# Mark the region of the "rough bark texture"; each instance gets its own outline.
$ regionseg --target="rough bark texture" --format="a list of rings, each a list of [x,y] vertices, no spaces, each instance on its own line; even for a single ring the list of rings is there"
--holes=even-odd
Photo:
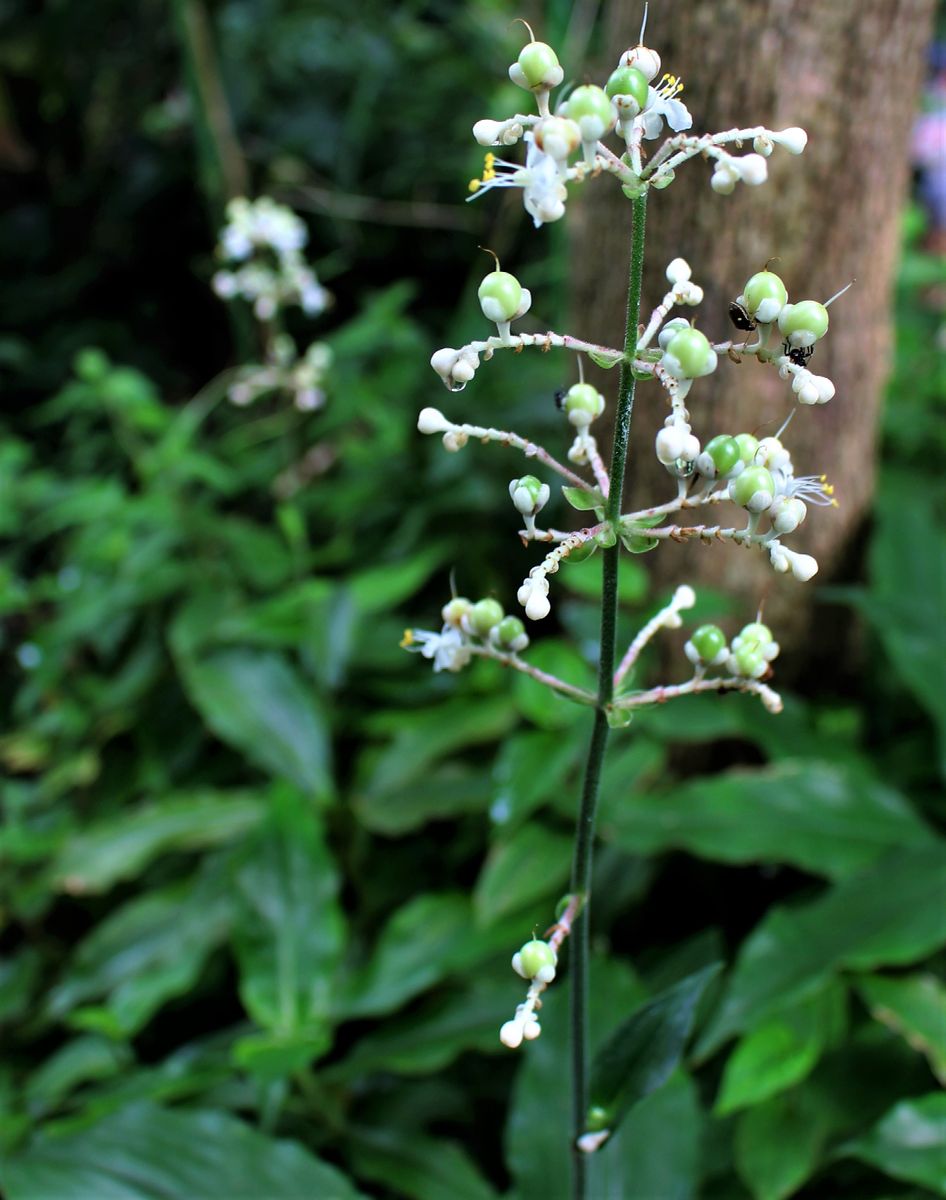
[[[933,0],[661,0],[652,2],[646,42],[660,51],[665,69],[683,77],[696,133],[756,124],[805,127],[811,140],[800,159],[775,149],[767,184],[756,188],[739,185],[731,196],[718,196],[709,187],[710,166],[697,159],[683,165],[671,189],[652,195],[642,313],[647,314],[665,290],[664,267],[677,254],[687,258],[706,295],[696,321],[714,341],[733,335],[726,308],[749,275],[775,255],[792,299],[825,299],[855,276],[858,283],[831,309],[831,332],[816,350],[811,369],[834,380],[838,394],[829,404],[798,412],[786,437],[798,474],[830,474],[841,508],[810,511],[808,522],[786,543],[818,557],[821,583],[838,574],[865,514],[873,487],[877,419],[890,352],[889,298],[896,264],[900,213],[909,173],[910,136],[931,28]],[[600,181],[569,206],[573,257],[575,332],[619,346],[623,323],[629,201]],[[760,553],[690,544],[668,547],[647,558],[659,586],[684,578],[719,587],[753,609],[761,596],[784,644],[798,644],[810,621],[813,587],[776,575]],[[774,373],[747,359],[741,366],[723,361],[714,375],[694,385],[690,406],[695,431],[704,441],[717,432],[775,431],[793,407],[790,390]],[[628,495],[669,499],[672,489],[652,453],[652,439],[666,408],[660,388],[640,387],[629,464]],[[608,55],[594,76],[606,76],[625,47],[637,43],[641,6],[612,0],[606,18]],[[614,378],[599,371],[595,381],[609,397],[614,391]]]

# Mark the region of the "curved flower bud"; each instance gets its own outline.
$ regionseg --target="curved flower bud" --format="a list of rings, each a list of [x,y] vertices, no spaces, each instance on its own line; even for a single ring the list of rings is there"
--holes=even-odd
[[[798,155],[803,152],[807,144],[808,136],[804,129],[797,127],[790,127],[781,131],[770,133],[771,140],[784,148],[791,154]]]
[[[440,411],[432,407],[426,407],[418,414],[417,427],[420,432],[426,434],[442,433],[451,428],[451,424]]]
[[[619,67],[630,67],[639,70],[648,83],[660,74],[661,58],[657,52],[642,45],[627,49],[622,55],[619,62]]]
[[[748,154],[731,160],[733,166],[738,173],[740,179],[749,186],[759,186],[767,180],[767,164],[765,158],[758,154]]]

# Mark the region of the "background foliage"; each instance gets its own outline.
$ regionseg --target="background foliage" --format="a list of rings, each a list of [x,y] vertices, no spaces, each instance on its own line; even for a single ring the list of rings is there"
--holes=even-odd
[[[485,662],[445,680],[396,648],[405,623],[433,624],[453,568],[461,590],[505,599],[522,563],[500,502],[513,461],[468,450],[466,460],[433,452],[414,435],[415,410],[439,394],[426,357],[469,325],[478,240],[506,249],[521,214],[462,206],[462,184],[480,165],[466,132],[499,93],[513,33],[507,4],[368,4],[358,25],[341,3],[223,0],[209,11],[252,186],[310,211],[313,255],[337,302],[315,330],[335,351],[324,413],[299,414],[278,396],[238,411],[223,396],[243,336],[210,292],[214,197],[199,183],[180,32],[163,3],[96,0],[94,21],[84,6],[4,5],[0,151],[15,195],[0,232],[5,272],[0,369],[9,404],[0,424],[0,601],[3,688],[0,967],[2,1184],[10,1200],[243,1196],[464,1198],[560,1196],[567,1166],[566,989],[550,991],[540,1041],[513,1056],[496,1036],[521,994],[508,957],[549,915],[566,884],[575,792],[588,715]],[[903,1198],[946,1194],[943,777],[946,755],[942,618],[943,488],[928,472],[944,451],[937,383],[943,337],[933,306],[943,264],[922,251],[923,215],[910,209],[896,306],[898,341],[878,507],[849,587],[822,596],[850,608],[864,631],[861,661],[814,674],[777,720],[737,695],[643,713],[607,763],[595,888],[594,1028],[602,1041],[647,999],[717,959],[727,966],[700,1003],[698,1034],[670,1079],[635,1106],[596,1168],[595,1197]],[[532,659],[580,679],[594,653],[597,573],[595,563],[562,574],[570,598]],[[539,434],[554,421],[555,363],[495,364],[482,405]],[[529,241],[538,293],[563,295],[562,230]],[[622,568],[627,628],[657,605],[640,558]],[[546,13],[547,34],[583,57],[583,25],[563,2]],[[725,597],[708,597],[699,616],[726,616]]]

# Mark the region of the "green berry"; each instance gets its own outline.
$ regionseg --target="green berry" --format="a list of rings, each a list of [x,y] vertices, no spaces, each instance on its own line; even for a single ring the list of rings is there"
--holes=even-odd
[[[765,625],[758,622],[754,622],[745,626],[738,635],[741,640],[742,645],[754,648],[763,648],[773,641],[772,631]]]
[[[482,310],[487,319],[497,322],[508,322],[516,315],[522,300],[522,287],[514,275],[497,269],[484,277],[478,289],[478,296]]]
[[[587,426],[600,415],[604,407],[604,400],[600,393],[590,384],[579,383],[571,386],[565,396],[564,408],[570,423],[576,426]]]
[[[609,1128],[612,1119],[612,1115],[605,1107],[598,1105],[593,1105],[588,1109],[585,1120],[585,1128],[587,1132],[599,1132]]]
[[[587,140],[596,140],[611,128],[614,118],[610,97],[603,89],[594,85],[584,85],[576,88],[569,97],[567,103],[567,116],[578,124],[581,129],[583,138]]]
[[[767,323],[775,319],[787,301],[787,290],[782,280],[777,274],[767,271],[755,273],[747,282],[743,294],[745,306],[750,314]]]
[[[810,299],[799,303],[786,305],[779,315],[778,322],[780,331],[795,346],[810,346],[828,331],[829,318],[826,306]]]
[[[555,967],[557,960],[555,952],[546,942],[535,939],[524,944],[519,951],[519,956],[522,973],[526,978],[535,978],[544,968]]]
[[[518,57],[518,64],[530,88],[539,88],[547,86],[546,79],[560,65],[555,51],[546,43],[533,41],[524,46]]]
[[[775,487],[773,477],[766,467],[758,466],[749,466],[730,483],[729,495],[734,502],[752,512],[760,512],[769,507],[775,495]]]
[[[720,652],[727,644],[726,636],[717,625],[708,624],[700,627],[693,633],[690,640],[703,662],[711,662],[716,659]]]
[[[494,633],[499,645],[504,648],[517,650],[524,649],[528,643],[528,639],[523,622],[516,616],[506,616],[495,628]]]
[[[486,637],[492,628],[503,620],[504,611],[499,602],[491,598],[485,598],[474,604],[468,615],[468,622],[473,632],[480,637]]]
[[[743,646],[734,655],[737,670],[740,675],[751,678],[763,673],[765,665],[765,659],[761,651],[753,647]]]
[[[747,433],[736,434],[734,439],[737,444],[741,461],[747,465],[752,462],[758,449],[759,443],[758,439],[752,435]]]
[[[441,613],[444,623],[459,626],[462,620],[471,610],[473,605],[466,597],[455,597],[442,607]]]
[[[619,96],[631,96],[636,103],[640,111],[645,106],[648,95],[648,81],[641,71],[633,67],[620,67],[612,73],[607,82],[605,90],[607,95],[612,98]]]
[[[705,335],[695,328],[685,328],[676,333],[667,344],[662,362],[669,374],[679,379],[692,379],[711,374],[717,367],[717,357]]]
[[[740,460],[740,447],[735,438],[727,435],[717,435],[706,444],[703,453],[708,455],[711,459],[719,476],[726,476]]]

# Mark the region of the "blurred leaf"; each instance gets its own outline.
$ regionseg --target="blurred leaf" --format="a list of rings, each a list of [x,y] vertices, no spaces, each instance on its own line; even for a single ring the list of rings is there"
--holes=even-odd
[[[46,1060],[30,1075],[25,1088],[26,1099],[36,1112],[46,1112],[53,1109],[80,1084],[112,1077],[128,1066],[129,1054],[127,1049],[98,1036],[85,1036],[68,1041]]]
[[[84,1002],[101,999],[110,1019],[94,1026],[125,1036],[136,1034],[168,999],[192,990],[209,955],[229,933],[234,899],[224,887],[220,874],[209,869],[204,877],[186,884],[151,890],[115,909],[80,942],[61,979],[48,993],[47,1008],[51,1017],[62,1019]]]
[[[443,977],[450,970],[451,954],[468,934],[471,920],[469,901],[458,893],[419,895],[402,907],[392,916],[379,938],[371,958],[360,971],[348,979],[337,1002],[337,1015],[346,1018],[380,1015],[390,1012]]]
[[[578,570],[566,570],[557,577],[556,584],[560,583],[565,589],[600,604],[602,585],[601,563],[597,561]],[[648,588],[648,574],[641,565],[633,560],[621,560],[618,589],[620,602],[637,605],[646,595]],[[573,554],[566,561],[567,565],[572,562]]]
[[[307,792],[323,796],[331,791],[328,741],[324,720],[317,706],[312,689],[282,655],[270,652],[236,648],[216,652],[195,661],[183,655],[179,663],[189,696],[213,732],[272,775],[288,779]]]
[[[387,563],[354,574],[350,582],[351,595],[359,612],[365,616],[390,610],[417,592],[444,560],[448,552],[443,545],[430,545],[399,562]]]
[[[31,947],[27,947],[14,955],[0,959],[0,1025],[16,1020],[28,1010],[31,1004],[33,991],[39,980],[42,964],[42,959],[39,951]]]
[[[855,1157],[874,1166],[892,1177],[928,1187],[937,1195],[946,1197],[946,1095],[940,1092],[900,1102],[868,1133],[842,1147],[839,1154]]]
[[[579,721],[588,712],[587,708],[557,693],[525,674],[517,673],[513,686],[513,693],[519,712],[537,726],[547,729],[559,729]],[[546,639],[529,648],[528,658],[531,665],[577,686],[593,689],[594,681],[590,667],[573,646],[559,639]]]
[[[143,808],[126,810],[75,835],[66,844],[51,867],[55,887],[72,893],[103,892],[120,880],[135,877],[155,858],[172,851],[202,849],[239,838],[258,824],[264,813],[263,801],[258,795],[248,792],[213,792],[207,791],[170,797]]]
[[[902,796],[861,771],[807,760],[783,762],[760,770],[741,770],[694,780],[668,793],[626,794],[609,803],[601,828],[603,838],[632,853],[653,854],[677,848],[722,862],[784,862],[839,880],[865,867],[885,851],[898,846],[930,847],[935,838]]]
[[[491,925],[501,917],[566,886],[568,879],[573,847],[571,838],[548,830],[537,824],[531,823],[522,827],[508,839],[492,848],[483,866],[474,889],[473,904],[477,922],[481,925]],[[547,923],[551,924],[552,916],[550,912]]]
[[[423,787],[412,781],[392,790],[363,792],[358,797],[356,806],[359,820],[368,830],[390,837],[400,836],[433,820],[447,820],[471,812],[484,812],[489,806],[491,794],[489,777],[483,770],[472,770],[464,763],[448,762],[431,769],[426,773]]]
[[[704,1057],[735,1033],[748,1029],[775,1013],[780,1006],[815,989],[828,973],[842,968],[867,969],[882,965],[901,965],[920,959],[946,942],[946,907],[943,903],[946,859],[941,841],[928,848],[894,852],[875,863],[868,870],[829,889],[821,898],[793,909],[773,908],[743,945],[722,1003],[697,1047],[697,1054]]]
[[[698,1003],[710,981],[718,974],[721,964],[715,963],[691,975],[646,1003],[621,1024],[597,1053],[591,1067],[589,1086],[589,1107],[603,1109],[607,1116],[596,1123],[589,1122],[589,1128],[616,1130],[631,1108],[665,1083],[678,1065],[692,1028]]]
[[[946,1086],[946,985],[929,973],[892,977],[877,975],[863,976],[855,980],[855,986],[874,1018],[905,1038],[912,1047],[925,1055],[938,1079]]]
[[[63,1200],[67,1197],[101,1200],[215,1200],[223,1196],[287,1200],[318,1196],[318,1200],[357,1200],[359,1194],[335,1168],[321,1162],[296,1142],[270,1139],[227,1113],[207,1110],[173,1110],[138,1103],[110,1115],[88,1129],[64,1136],[41,1132],[25,1151],[8,1159],[1,1170],[7,1200]]]
[[[352,1155],[358,1174],[382,1184],[388,1189],[397,1188],[397,1195],[416,1200],[495,1200],[497,1194],[481,1175],[465,1152],[456,1143],[393,1130],[357,1129],[352,1134]]]
[[[871,589],[862,602],[886,650],[892,667],[934,719],[939,737],[941,775],[946,773],[946,691],[938,674],[929,664],[946,662],[946,624],[941,617],[946,596],[946,537],[935,513],[933,492],[917,488],[914,474],[902,475],[887,471],[882,477],[881,490],[875,508],[877,525],[871,544]]]
[[[815,1097],[801,1088],[777,1096],[750,1109],[739,1118],[735,1136],[735,1159],[738,1172],[757,1200],[783,1200],[794,1193],[813,1173],[819,1164],[830,1127],[829,1120]]]
[[[242,1061],[248,1066],[255,1045],[255,1061],[264,1062],[259,1053],[265,1044],[270,1051],[267,1070],[275,1057],[288,1057],[293,1046],[298,1050],[299,1067],[330,1045],[329,1015],[332,1009],[334,979],[343,951],[344,923],[337,899],[339,881],[335,863],[325,843],[319,819],[305,796],[286,786],[276,794],[269,820],[237,871],[235,881],[241,904],[235,928],[235,947],[240,969],[240,995],[249,1013],[273,1038],[243,1046]]]
[[[470,989],[459,991],[452,986],[448,995],[437,997],[400,1019],[390,1019],[360,1038],[349,1055],[340,1063],[328,1069],[330,1074],[348,1080],[381,1070],[407,1075],[426,1074],[441,1070],[464,1052],[474,1050],[483,1053],[505,1053],[497,1035],[500,1027],[509,1017],[511,1003],[515,998],[507,979],[488,978],[475,981]]]
[[[498,751],[493,770],[493,800],[490,811],[491,819],[498,825],[517,824],[542,804],[559,796],[564,790],[563,785],[571,770],[576,767],[583,748],[582,742],[576,738],[550,732],[523,730],[504,740]]]
[[[759,1026],[741,1040],[727,1061],[715,1109],[716,1114],[722,1116],[763,1101],[803,1080],[814,1067],[826,1046],[831,1045],[843,1031],[845,993],[843,987],[833,979],[816,992],[782,1008],[776,1016]]]

